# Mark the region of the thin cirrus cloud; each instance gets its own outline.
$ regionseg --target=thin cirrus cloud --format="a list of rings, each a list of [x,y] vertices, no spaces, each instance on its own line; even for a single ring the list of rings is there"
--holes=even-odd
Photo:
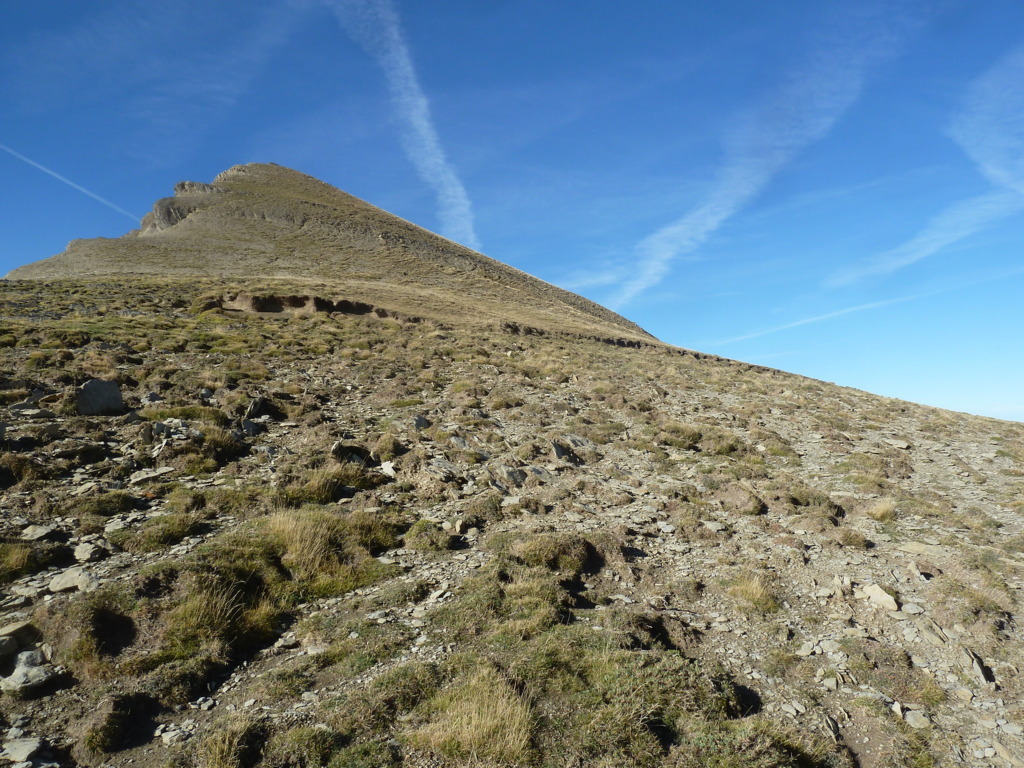
[[[838,287],[852,284],[873,276],[886,275],[921,261],[966,238],[986,228],[989,224],[1024,210],[1024,196],[1010,190],[999,190],[955,202],[930,219],[921,231],[903,244],[882,253],[853,268],[838,272],[826,282],[827,287]]]
[[[251,91],[260,73],[274,54],[289,41],[296,26],[303,17],[304,5],[296,0],[284,0],[272,4],[263,12],[253,15],[253,23],[231,35],[229,44],[198,52],[174,66],[178,77],[168,78],[162,74],[130,105],[131,119],[141,124],[140,137],[143,141],[132,147],[135,153],[144,156],[155,165],[169,164],[189,154],[200,139],[226,117]],[[153,152],[153,146],[159,146],[159,152]]]
[[[836,26],[821,36],[802,63],[754,108],[745,114],[726,140],[726,156],[705,199],[681,218],[646,237],[636,248],[638,259],[632,274],[610,303],[614,307],[624,306],[668,276],[674,260],[697,249],[723,224],[753,200],[806,146],[826,136],[841,116],[857,100],[871,71],[894,56],[918,19],[901,11],[902,5],[882,4],[871,7],[851,7],[832,22]]]
[[[419,82],[408,47],[403,36],[398,14],[390,0],[327,0],[344,30],[380,65],[385,75],[394,106],[403,128],[401,138],[404,151],[423,181],[431,187],[436,195],[442,235],[479,251],[480,244],[475,231],[471,204],[466,189],[447,158],[432,119],[429,102]]]
[[[929,220],[921,231],[899,246],[875,256],[854,267],[836,273],[826,283],[831,287],[846,285],[874,276],[889,274],[923,260],[1003,219],[1024,211],[1024,46],[1020,46],[1003,57],[968,87],[961,111],[952,121],[949,134],[975,165],[977,170],[995,187],[992,191],[952,203]]]

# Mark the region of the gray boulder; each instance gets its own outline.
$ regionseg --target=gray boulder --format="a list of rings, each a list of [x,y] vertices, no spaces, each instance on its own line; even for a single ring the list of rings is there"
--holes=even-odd
[[[57,676],[57,671],[51,666],[45,663],[45,658],[40,651],[26,651],[18,654],[14,671],[8,676],[0,679],[0,690],[17,694],[30,691],[46,683]]]
[[[100,583],[81,566],[75,566],[55,576],[50,581],[48,587],[51,593],[56,593],[75,590],[86,592],[96,589]]]
[[[81,416],[118,415],[126,412],[119,386],[116,382],[97,379],[92,379],[79,387],[76,393],[76,413]]]
[[[84,542],[77,545],[74,551],[74,556],[78,562],[92,562],[101,560],[109,556],[109,552],[102,546],[89,542]]]
[[[0,757],[5,759],[15,764],[27,762],[38,752],[42,749],[43,743],[41,739],[37,738],[17,738],[5,742]]]

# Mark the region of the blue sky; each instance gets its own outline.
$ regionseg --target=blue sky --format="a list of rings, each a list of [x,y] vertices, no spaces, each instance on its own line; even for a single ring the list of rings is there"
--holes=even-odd
[[[4,5],[0,44],[0,272],[59,252],[72,237],[120,236],[180,179],[206,181],[235,163],[266,161],[291,166],[539,277],[610,306],[669,343],[779,368],[891,396],[1001,418],[1024,420],[1024,60],[1024,5],[1007,0],[718,2],[471,0],[254,0],[244,3],[39,0]]]

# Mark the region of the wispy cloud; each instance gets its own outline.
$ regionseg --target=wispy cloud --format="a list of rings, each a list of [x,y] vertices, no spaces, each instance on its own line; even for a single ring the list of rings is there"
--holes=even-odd
[[[978,171],[995,187],[993,191],[953,203],[931,218],[920,232],[899,246],[870,258],[860,264],[836,273],[826,283],[831,286],[846,285],[873,276],[891,273],[927,258],[955,243],[983,230],[995,221],[1024,211],[1024,45],[1006,55],[968,87],[961,111],[951,121],[950,135],[975,164]]]
[[[70,104],[108,104],[111,133],[119,150],[153,166],[171,165],[187,156],[249,93],[266,64],[290,37],[297,23],[304,18],[309,4],[304,0],[277,0],[260,4],[240,15],[228,7],[194,0],[180,0],[154,13],[152,4],[134,0],[112,0],[107,4],[95,4],[84,14],[55,22],[52,30],[34,35],[11,51],[0,52],[0,71],[5,75],[0,86],[20,108],[32,112],[65,111]]]
[[[53,170],[41,164],[5,145],[0,144],[0,149],[21,161],[37,169],[113,210],[130,218],[136,223],[140,221],[139,217],[88,189],[79,185]]]
[[[881,4],[869,6],[848,6],[847,12],[832,20],[834,27],[822,32],[803,63],[752,110],[744,115],[726,141],[726,156],[705,199],[687,214],[641,241],[636,249],[638,262],[631,276],[611,303],[619,308],[667,277],[674,260],[697,249],[726,221],[754,199],[805,146],[827,135],[839,118],[856,101],[871,70],[896,54],[904,38],[917,23],[914,17],[902,11],[902,4]]]
[[[289,41],[305,7],[301,0],[280,0],[268,5],[265,10],[250,14],[251,22],[245,27],[233,29],[224,44],[203,47],[182,60],[174,62],[175,77],[169,78],[162,71],[130,105],[130,117],[141,125],[140,139],[132,149],[154,164],[169,164],[191,153],[199,141],[232,113],[233,109],[245,99],[274,53]]]
[[[976,164],[980,172],[995,186],[1014,190],[1024,196],[1024,44],[1005,56],[971,85],[964,101],[964,109],[952,122],[950,133],[965,152]]]
[[[710,346],[722,346],[765,336],[791,329],[816,323],[859,312],[870,310],[901,303],[924,297],[930,294],[916,294],[908,296],[862,304],[799,320],[793,322],[714,342]]]
[[[1003,190],[972,197],[952,204],[933,217],[918,234],[899,246],[879,254],[852,268],[837,272],[825,284],[830,287],[848,285],[872,276],[888,274],[932,256],[951,245],[985,229],[992,222],[1020,212],[1024,209],[1024,196],[1013,191]]]
[[[962,280],[929,290],[894,298],[861,304],[779,325],[734,337],[707,343],[706,347],[722,346],[765,336],[803,326],[814,324],[847,315],[931,297],[956,291],[961,292],[972,287],[988,283],[1007,280],[1024,274],[1024,267],[1018,267],[1013,269],[990,273],[971,280]]]
[[[345,30],[383,69],[396,112],[403,126],[401,138],[404,150],[419,175],[434,191],[437,198],[442,234],[473,249],[480,249],[480,244],[475,232],[471,204],[464,186],[447,158],[432,119],[429,102],[420,85],[407,44],[402,33],[399,17],[391,0],[327,0]]]

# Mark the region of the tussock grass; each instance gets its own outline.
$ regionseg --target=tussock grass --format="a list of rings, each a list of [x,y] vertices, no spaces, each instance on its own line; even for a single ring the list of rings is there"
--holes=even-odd
[[[137,499],[127,492],[117,490],[100,494],[96,496],[80,498],[73,501],[70,506],[70,513],[78,516],[93,515],[108,517],[133,510],[139,503]]]
[[[324,467],[308,471],[297,481],[288,485],[280,492],[280,501],[286,505],[296,507],[306,504],[315,504],[324,505],[336,501],[349,491],[370,489],[385,482],[384,476],[370,471],[358,463],[348,462],[342,465]]]
[[[196,750],[196,756],[199,768],[245,768],[254,764],[259,755],[265,729],[255,720],[247,716],[233,715],[220,719],[210,732],[199,744]]]
[[[141,553],[157,551],[179,543],[186,538],[204,532],[207,526],[207,515],[199,511],[163,515],[148,519],[138,532],[119,539],[117,543],[124,548],[132,552]]]
[[[162,421],[168,419],[177,419],[188,422],[196,422],[225,427],[230,424],[230,417],[218,408],[195,405],[168,407],[153,407],[145,408],[138,412],[139,416],[145,419],[153,421]]]
[[[866,507],[864,511],[867,516],[876,521],[885,523],[894,521],[897,516],[897,505],[896,500],[890,497],[886,497],[878,500]]]
[[[506,550],[511,556],[528,566],[545,568],[555,571],[560,571],[574,577],[580,574],[588,564],[598,556],[592,544],[579,535],[558,533],[534,536],[524,541],[514,543]]]
[[[414,550],[428,552],[437,552],[449,549],[453,538],[432,521],[421,519],[412,525],[405,535],[405,546]]]
[[[18,577],[26,570],[30,563],[31,557],[31,549],[27,544],[17,543],[0,543],[0,583],[5,583]]]
[[[398,526],[392,518],[358,511],[345,516],[322,508],[310,507],[295,511],[280,511],[268,517],[263,526],[282,549],[281,562],[312,594],[333,594],[345,592],[378,580],[388,569],[372,558],[371,554],[397,545]]]
[[[781,606],[773,588],[769,581],[761,574],[746,576],[741,578],[729,588],[729,594],[738,600],[741,608],[751,613],[766,614],[777,611]]]
[[[164,561],[142,570],[132,587],[123,584],[121,593],[100,590],[71,604],[80,607],[48,617],[44,622],[63,662],[82,678],[99,679],[114,674],[140,679],[160,702],[173,705],[195,695],[217,671],[270,642],[295,602],[317,595],[336,594],[377,581],[394,573],[394,569],[375,560],[370,554],[397,545],[398,523],[391,516],[357,512],[344,515],[320,508],[282,511],[212,538],[179,562]]]
[[[430,721],[405,737],[415,747],[438,753],[463,765],[478,765],[482,763],[501,765],[517,765],[526,762],[530,753],[533,716],[529,705],[494,667],[486,665],[442,692],[427,704]]]

